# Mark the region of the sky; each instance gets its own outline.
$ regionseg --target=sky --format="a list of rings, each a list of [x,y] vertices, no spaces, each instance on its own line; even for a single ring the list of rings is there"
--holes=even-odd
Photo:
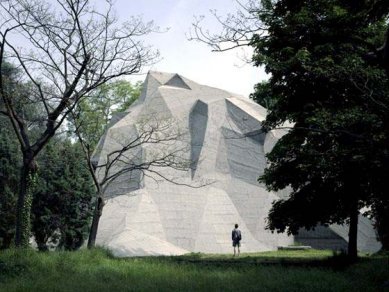
[[[188,40],[187,36],[190,31],[195,16],[205,15],[204,27],[212,32],[217,32],[220,28],[210,13],[210,9],[216,9],[222,15],[235,12],[238,5],[235,0],[159,0],[115,0],[115,10],[120,20],[124,21],[132,15],[141,15],[145,21],[153,20],[162,30],[169,28],[167,32],[149,35],[145,41],[160,51],[162,60],[148,69],[159,71],[177,73],[198,83],[216,87],[245,96],[253,92],[253,88],[256,83],[268,79],[263,69],[255,67],[243,61],[243,56],[251,56],[252,52],[248,47],[244,52],[237,50],[222,52],[212,52],[210,47],[202,43]],[[146,76],[139,76],[136,80],[143,80]]]

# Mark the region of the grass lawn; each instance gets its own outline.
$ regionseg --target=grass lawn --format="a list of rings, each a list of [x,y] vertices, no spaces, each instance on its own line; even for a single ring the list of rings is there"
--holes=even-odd
[[[193,254],[177,257],[152,257],[121,259],[113,258],[105,250],[97,249],[92,251],[84,250],[73,252],[59,252],[41,253],[30,250],[18,251],[10,250],[0,251],[0,291],[151,291],[253,291],[389,291],[389,285],[386,289],[384,283],[389,280],[388,256],[363,256],[358,263],[346,267],[342,265],[341,257],[333,258],[331,251],[285,251],[245,254],[236,259],[229,255],[215,255]]]

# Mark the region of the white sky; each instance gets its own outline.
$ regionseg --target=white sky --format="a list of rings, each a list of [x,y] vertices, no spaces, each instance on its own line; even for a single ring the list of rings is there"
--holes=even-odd
[[[152,20],[162,28],[170,28],[166,33],[150,35],[147,39],[147,43],[152,45],[161,52],[162,61],[152,66],[151,70],[178,73],[196,82],[216,87],[246,96],[253,92],[253,86],[260,81],[268,79],[263,69],[254,67],[250,64],[246,64],[242,59],[243,53],[236,50],[222,53],[211,52],[211,48],[201,43],[187,40],[186,34],[188,34],[195,16],[205,15],[207,23],[206,28],[217,33],[218,28],[209,11],[211,9],[215,9],[222,15],[236,11],[237,7],[235,0],[214,0],[210,1],[200,0],[115,0],[115,10],[122,21],[133,15],[142,15],[145,22]],[[247,50],[246,55],[251,57],[251,52]],[[144,80],[143,76],[137,80]]]

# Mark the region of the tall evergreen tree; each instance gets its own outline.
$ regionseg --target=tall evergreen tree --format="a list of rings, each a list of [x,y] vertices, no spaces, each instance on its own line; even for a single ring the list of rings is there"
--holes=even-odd
[[[258,13],[260,18],[269,30],[266,36],[254,36],[252,43],[255,48],[254,59],[257,65],[265,65],[266,71],[271,74],[270,82],[271,94],[274,99],[264,126],[270,130],[281,126],[286,121],[293,122],[294,126],[277,144],[268,156],[270,163],[261,179],[270,189],[276,191],[291,185],[292,191],[289,199],[275,202],[269,214],[268,228],[282,232],[297,233],[299,228],[313,229],[317,224],[350,223],[348,254],[354,259],[357,255],[357,232],[358,210],[366,206],[372,207],[376,201],[386,200],[378,181],[388,180],[388,133],[389,126],[388,111],[389,84],[384,71],[366,58],[370,50],[377,47],[383,40],[386,26],[385,22],[389,9],[377,10],[372,1],[358,1],[328,0],[262,1],[263,7]]]
[[[389,107],[387,82],[383,72],[389,77],[389,2],[385,0],[332,0],[326,1],[248,0],[240,4],[242,9],[235,14],[228,14],[225,18],[213,13],[223,28],[216,34],[202,29],[200,17],[194,22],[190,38],[207,44],[215,51],[225,51],[248,45],[254,46],[255,52],[253,60],[256,65],[265,65],[266,70],[271,76],[270,81],[259,83],[250,97],[271,111],[264,126],[270,129],[278,128],[286,121],[294,121],[294,127],[280,142],[269,157],[271,164],[262,180],[274,191],[291,185],[293,190],[290,200],[276,203],[269,216],[269,229],[296,233],[299,226],[311,228],[317,223],[343,222],[349,216],[354,226],[350,242],[355,248],[356,212],[350,211],[361,206],[369,206],[383,247],[389,250],[389,226],[388,221],[389,199],[385,191],[388,178],[388,113]],[[316,210],[315,205],[322,206],[322,210]]]
[[[12,130],[12,128],[8,118],[0,113],[0,215],[0,249],[9,248],[15,233],[15,224],[16,214],[15,214],[17,195],[19,171],[21,164],[21,153],[19,152],[18,141]],[[0,72],[4,78],[5,87],[7,91],[11,91],[15,90],[15,81],[18,73],[15,67],[10,64],[5,62]],[[0,112],[4,111],[5,107],[1,99],[0,102]]]
[[[92,198],[94,193],[93,184],[86,166],[84,160],[80,159],[83,155],[80,145],[71,143],[70,141],[57,138],[54,141],[50,142],[39,157],[38,161],[41,166],[37,187],[32,206],[32,231],[36,241],[40,250],[47,250],[49,241],[50,240],[60,248],[71,250],[79,248],[83,243],[88,233],[91,216]]]
[[[17,195],[19,171],[21,164],[21,156],[19,152],[19,147],[8,120],[0,116],[0,215],[0,248],[9,248],[14,237],[15,229],[15,214]]]

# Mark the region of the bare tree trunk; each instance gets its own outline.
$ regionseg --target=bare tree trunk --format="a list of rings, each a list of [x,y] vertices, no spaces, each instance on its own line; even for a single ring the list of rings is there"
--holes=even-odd
[[[98,196],[96,203],[91,227],[89,235],[88,244],[88,249],[94,248],[95,247],[96,239],[98,228],[100,217],[101,217],[104,205],[105,205],[103,197],[100,193]]]
[[[357,251],[358,253],[357,247],[357,243],[358,223],[358,218],[359,214],[357,201],[355,200],[352,205],[350,215],[349,235],[348,250],[348,256],[351,261],[356,261],[358,256]]]
[[[36,176],[37,169],[35,160],[32,152],[23,153],[23,165],[21,169],[19,194],[17,204],[15,230],[16,228],[15,237],[15,243],[16,247],[27,247],[29,244],[30,233],[31,227],[31,211],[32,199],[33,187]]]

